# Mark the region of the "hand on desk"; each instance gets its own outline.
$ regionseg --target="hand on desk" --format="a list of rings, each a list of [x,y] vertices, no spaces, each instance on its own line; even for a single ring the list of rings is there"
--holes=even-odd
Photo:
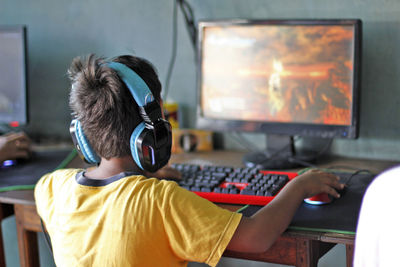
[[[19,132],[17,133],[10,133],[0,136],[0,162],[7,160],[21,158],[29,158],[31,154],[31,141],[27,135],[23,132]]]
[[[169,165],[164,166],[164,167],[153,173],[145,173],[145,176],[150,177],[154,177],[160,179],[170,179],[178,181],[181,180],[181,173],[177,170],[173,168]]]

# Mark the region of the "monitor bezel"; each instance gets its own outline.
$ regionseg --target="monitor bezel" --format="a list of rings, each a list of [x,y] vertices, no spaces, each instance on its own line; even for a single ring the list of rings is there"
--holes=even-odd
[[[28,85],[28,60],[27,29],[27,25],[0,25],[0,32],[12,32],[21,34],[23,47],[23,62],[24,66],[23,70],[24,72],[23,76],[24,82],[23,80],[23,85],[25,89],[23,98],[25,110],[24,114],[24,118],[18,121],[12,120],[8,120],[0,121],[0,124],[11,124],[10,127],[16,127],[26,125],[29,123],[29,104],[28,100],[29,98],[28,94],[29,90]],[[15,125],[16,121],[18,125]]]
[[[232,20],[207,20],[199,21],[198,25],[197,66],[197,104],[197,115],[196,128],[218,131],[228,131],[251,132],[270,134],[300,136],[324,138],[345,138],[354,139],[358,138],[359,132],[359,103],[360,97],[361,75],[362,23],[360,19],[285,19],[255,20],[236,19]],[[353,82],[353,92],[351,121],[351,125],[330,125],[302,123],[288,123],[284,122],[280,123],[260,121],[245,121],[208,118],[203,115],[201,108],[201,88],[202,56],[203,28],[213,26],[225,26],[239,25],[244,25],[248,26],[255,25],[349,25],[354,27],[354,49]]]

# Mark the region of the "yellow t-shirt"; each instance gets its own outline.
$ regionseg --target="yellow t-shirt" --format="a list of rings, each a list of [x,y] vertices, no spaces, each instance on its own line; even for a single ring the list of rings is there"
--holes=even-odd
[[[216,265],[234,233],[241,219],[241,215],[221,208],[210,202],[180,187],[174,182],[123,173],[105,180],[95,180],[86,178],[83,171],[78,169],[64,169],[42,176],[35,189],[35,195],[37,210],[44,222],[51,238],[55,261],[58,267],[85,266],[122,266],[186,266],[188,261],[204,262],[212,266]]]

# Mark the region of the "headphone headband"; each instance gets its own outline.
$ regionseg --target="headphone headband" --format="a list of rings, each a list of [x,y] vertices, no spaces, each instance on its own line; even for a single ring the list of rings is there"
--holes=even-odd
[[[135,72],[124,64],[116,62],[110,62],[106,64],[112,69],[116,71],[118,75],[129,89],[137,104],[141,107],[145,106],[149,103],[154,101],[154,97],[147,85],[141,77]]]

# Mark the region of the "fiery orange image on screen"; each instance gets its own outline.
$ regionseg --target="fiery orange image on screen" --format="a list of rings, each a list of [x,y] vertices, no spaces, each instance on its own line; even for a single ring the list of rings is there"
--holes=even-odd
[[[202,46],[203,59],[202,72],[202,106],[205,116],[213,118],[240,120],[253,120],[279,122],[320,123],[332,125],[351,125],[351,114],[353,63],[353,28],[345,25],[327,27],[322,25],[310,27],[306,25],[293,26],[277,25],[261,25],[256,27],[234,26],[230,25],[229,30],[216,27],[208,27],[205,33]]]

